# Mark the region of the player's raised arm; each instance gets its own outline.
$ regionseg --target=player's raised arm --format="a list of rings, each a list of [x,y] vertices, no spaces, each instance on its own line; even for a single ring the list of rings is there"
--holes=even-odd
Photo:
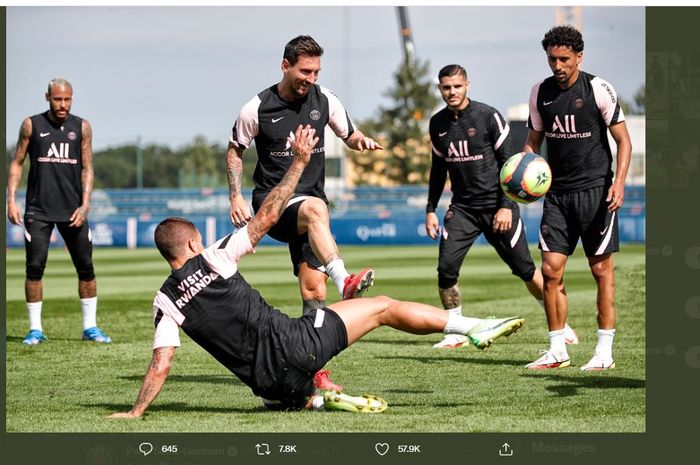
[[[154,349],[152,359],[150,363],[134,406],[127,412],[114,413],[108,418],[140,418],[157,396],[161,390],[163,385],[166,380],[170,370],[176,347],[160,347]]]
[[[311,153],[320,139],[315,134],[315,130],[309,124],[304,127],[299,125],[296,130],[294,140],[290,140],[294,159],[291,165],[280,183],[268,194],[257,213],[253,218],[248,226],[248,232],[253,248],[279,219],[293,193],[304,170],[310,161]]]
[[[243,169],[242,158],[244,149],[241,147],[236,147],[233,143],[229,142],[227,153],[227,176],[229,187],[229,197],[231,206],[230,211],[230,218],[235,227],[241,227],[246,225],[251,218],[250,212],[248,206],[243,197],[241,191],[242,184],[241,179]]]
[[[23,166],[27,153],[29,142],[32,132],[32,123],[30,118],[26,118],[21,125],[19,137],[14,156],[8,168],[7,199],[7,215],[10,222],[17,225],[22,224],[22,213],[15,203],[16,193],[19,187]]]

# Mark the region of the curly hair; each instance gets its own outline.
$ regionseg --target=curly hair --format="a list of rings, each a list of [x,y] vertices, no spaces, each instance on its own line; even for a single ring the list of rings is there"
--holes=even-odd
[[[574,53],[581,53],[584,49],[584,42],[581,33],[575,28],[571,26],[558,26],[549,30],[545,35],[541,43],[544,50],[547,51],[547,48],[551,46],[557,46],[570,47]]]

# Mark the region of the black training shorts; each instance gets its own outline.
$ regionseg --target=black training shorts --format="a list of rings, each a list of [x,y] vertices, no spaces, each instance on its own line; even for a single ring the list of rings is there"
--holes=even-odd
[[[544,251],[558,252],[567,255],[572,255],[580,237],[586,257],[598,256],[619,251],[619,238],[617,212],[609,212],[606,198],[608,187],[601,186],[585,190],[567,193],[548,193],[545,199],[540,229],[539,248]]]
[[[26,260],[26,278],[34,282],[42,279],[47,261],[49,245],[52,232],[55,225],[62,237],[70,254],[72,261],[78,275],[79,280],[88,281],[95,279],[94,269],[92,261],[92,242],[91,234],[87,221],[80,227],[70,227],[68,222],[52,222],[40,220],[25,215],[24,219]]]
[[[298,318],[281,319],[276,321],[264,343],[259,345],[259,350],[265,350],[266,365],[275,367],[275,383],[257,393],[267,401],[265,404],[273,408],[294,409],[303,408],[307,400],[315,391],[313,380],[315,373],[326,365],[328,361],[348,346],[347,330],[343,321],[334,311],[328,308],[314,310]]]
[[[297,223],[298,211],[303,201],[309,196],[298,196],[293,198],[285,209],[279,221],[269,230],[268,235],[274,239],[288,244],[292,263],[294,276],[298,276],[301,263],[306,262],[312,268],[320,271],[325,272],[325,268],[319,259],[315,256],[309,242],[308,234],[297,234]],[[256,213],[268,193],[254,195],[253,202]]]
[[[447,289],[457,284],[461,267],[467,253],[479,235],[483,233],[488,242],[494,247],[500,257],[510,268],[512,273],[526,282],[532,280],[536,269],[529,250],[523,223],[517,207],[512,210],[512,225],[510,230],[504,233],[498,233],[493,231],[493,217],[498,209],[480,210],[469,210],[452,204],[444,219],[439,249],[438,274],[438,284],[441,289]]]

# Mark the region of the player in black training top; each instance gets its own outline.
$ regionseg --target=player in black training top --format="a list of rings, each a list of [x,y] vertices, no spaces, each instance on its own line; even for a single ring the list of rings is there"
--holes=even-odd
[[[243,227],[251,218],[241,191],[242,153],[255,141],[258,159],[254,174],[253,208],[257,211],[265,198],[281,179],[292,161],[291,143],[294,137],[293,131],[300,124],[313,126],[320,140],[313,154],[312,159],[279,223],[270,230],[269,235],[279,241],[288,243],[294,272],[299,280],[304,312],[324,306],[326,297],[326,279],[330,275],[343,299],[361,296],[372,283],[373,271],[367,268],[355,275],[347,272],[330,229],[329,212],[324,188],[325,176],[324,129],[327,124],[350,148],[361,151],[383,149],[379,144],[355,128],[338,98],[329,90],[315,83],[318,78],[323,50],[310,36],[297,36],[286,45],[281,66],[283,76],[280,82],[264,90],[244,105],[230,135],[227,157],[227,171],[230,194],[232,223],[237,227]]]
[[[439,246],[438,281],[439,293],[444,309],[461,316],[462,309],[461,295],[458,283],[460,268],[467,253],[474,242],[482,233],[515,275],[523,281],[531,294],[542,304],[542,276],[535,266],[529,251],[523,224],[517,204],[507,199],[499,185],[499,169],[513,153],[508,123],[496,109],[466,97],[469,84],[466,71],[461,65],[446,65],[440,70],[438,87],[447,106],[431,117],[429,129],[432,147],[432,160],[426,218],[426,233],[433,239],[438,239],[439,225],[435,211],[444,188],[448,172],[451,181],[452,197],[450,206],[445,216]],[[468,338],[458,335],[446,335],[443,340],[434,345],[435,348],[457,348],[468,342]],[[570,343],[578,343],[575,333],[568,327]]]
[[[155,330],[152,360],[133,408],[128,412],[113,414],[113,418],[139,418],[160,392],[169,372],[176,347],[180,345],[179,328],[252,389],[253,393],[262,398],[266,406],[279,409],[298,409],[304,407],[325,408],[364,412],[377,412],[386,408],[386,402],[374,397],[354,397],[334,392],[314,397],[318,371],[334,356],[368,332],[383,325],[417,334],[438,332],[467,334],[478,348],[487,347],[496,338],[510,334],[522,326],[525,320],[515,317],[495,320],[464,317],[446,313],[434,307],[418,303],[402,302],[385,297],[354,299],[335,303],[327,307],[315,309],[299,318],[294,319],[273,308],[246,282],[238,271],[238,262],[245,255],[253,252],[259,241],[281,216],[319,141],[312,127],[296,128],[295,138],[290,147],[294,155],[287,173],[266,197],[256,214],[247,225],[205,249],[200,234],[192,223],[182,218],[167,218],[155,230],[155,244],[173,271],[155,297],[153,307]]]
[[[586,371],[613,368],[612,345],[615,329],[613,253],[619,250],[617,212],[624,201],[624,185],[631,157],[631,144],[623,113],[612,85],[604,80],[579,69],[583,56],[584,43],[580,32],[569,26],[559,26],[547,32],[542,41],[553,76],[535,84],[530,94],[528,126],[530,130],[524,150],[538,153],[545,138],[547,142],[547,156],[552,172],[552,186],[544,201],[539,244],[542,254],[542,271],[544,279],[544,299],[549,329],[550,348],[542,357],[526,366],[532,370],[570,366],[570,360],[562,338],[568,307],[563,277],[568,257],[573,253],[580,238],[597,286],[598,340],[593,358],[580,368]],[[609,130],[617,146],[617,167],[613,176],[612,155],[607,136]]]
[[[23,341],[24,345],[35,345],[47,340],[43,332],[41,319],[43,292],[42,279],[47,260],[50,237],[55,224],[65,242],[78,275],[79,283],[78,289],[83,318],[83,339],[107,344],[112,340],[96,325],[96,282],[92,260],[92,241],[87,219],[94,179],[92,161],[92,130],[88,121],[70,113],[73,93],[72,86],[67,80],[60,78],[49,82],[46,98],[50,106],[47,112],[29,117],[23,121],[15,153],[8,170],[8,188],[7,215],[11,223],[24,226],[26,257],[25,295],[30,324],[30,330]],[[24,161],[28,155],[30,162],[24,219],[15,198],[20,182]]]

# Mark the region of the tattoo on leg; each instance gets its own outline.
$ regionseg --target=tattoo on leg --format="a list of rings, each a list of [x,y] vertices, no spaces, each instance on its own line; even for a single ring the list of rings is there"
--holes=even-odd
[[[456,283],[455,285],[449,288],[445,289],[439,288],[440,299],[441,299],[444,308],[447,309],[455,308],[461,305],[461,294],[459,288]]]

